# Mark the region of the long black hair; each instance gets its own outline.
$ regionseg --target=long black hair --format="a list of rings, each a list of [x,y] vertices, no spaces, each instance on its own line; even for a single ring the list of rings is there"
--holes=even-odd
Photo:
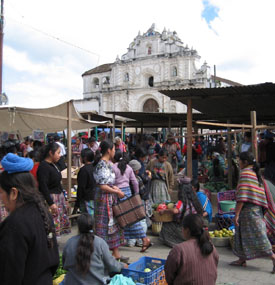
[[[100,144],[99,149],[101,150],[97,150],[95,155],[94,164],[92,165],[96,166],[100,160],[102,156],[104,156],[107,152],[108,150],[112,150],[114,146],[113,142],[102,141]]]
[[[127,165],[129,161],[127,155],[123,153],[122,153],[120,149],[117,149],[115,153],[114,160],[114,161],[118,163],[118,167],[121,173],[121,175],[124,175],[125,171],[126,171]]]
[[[48,247],[51,248],[53,247],[53,237],[55,234],[55,230],[52,222],[52,218],[45,204],[44,199],[41,194],[36,188],[36,184],[33,177],[29,172],[25,172],[15,173],[10,174],[5,171],[0,174],[0,185],[3,190],[9,195],[10,195],[12,187],[18,189],[18,194],[16,202],[16,208],[23,206],[24,204],[28,204],[32,203],[36,205],[41,215],[43,222],[47,238]]]
[[[94,250],[94,239],[93,226],[94,224],[92,216],[87,213],[84,213],[79,216],[77,220],[78,228],[80,236],[77,247],[76,258],[76,268],[80,273],[84,275],[89,271],[91,256]]]
[[[252,153],[248,151],[244,152],[242,152],[239,157],[242,162],[243,162],[247,161],[248,165],[252,165],[253,166],[252,170],[256,173],[258,180],[259,184],[262,185],[263,183],[263,181],[260,172],[260,167],[258,163],[256,161]]]
[[[213,252],[213,246],[211,242],[210,241],[209,235],[204,229],[204,223],[203,219],[200,215],[196,214],[190,214],[183,218],[183,228],[188,229],[189,229],[191,237],[192,237],[196,238],[201,252],[203,256],[207,256]]]
[[[46,158],[50,156],[50,151],[53,155],[60,147],[57,143],[53,142],[51,143],[50,143],[46,145],[41,148],[41,155],[40,160],[42,161],[46,159]]]
[[[185,212],[187,205],[189,205],[189,208],[192,209],[192,205],[196,210],[198,214],[202,215],[203,213],[203,209],[199,201],[195,192],[193,191],[191,183],[184,183],[180,182],[179,185],[178,196],[178,200],[182,201],[183,203],[182,219]]]

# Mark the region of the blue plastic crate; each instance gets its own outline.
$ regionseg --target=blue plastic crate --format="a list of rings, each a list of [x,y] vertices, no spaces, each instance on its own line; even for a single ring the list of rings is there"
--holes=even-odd
[[[124,269],[122,270],[122,274],[127,277],[131,277],[136,284],[167,284],[165,280],[164,269],[164,267],[166,260],[157,258],[149,257],[141,257],[139,260],[129,265],[128,269]],[[145,267],[146,268],[150,268],[152,270],[149,272],[144,272]]]

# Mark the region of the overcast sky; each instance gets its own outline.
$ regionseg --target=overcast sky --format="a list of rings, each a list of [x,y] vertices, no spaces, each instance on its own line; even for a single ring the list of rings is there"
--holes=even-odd
[[[168,1],[160,0],[141,0],[137,1],[127,0],[107,0],[103,1],[87,0],[7,0],[5,4],[4,64],[3,71],[3,91],[9,96],[9,104],[28,107],[49,107],[71,99],[82,99],[82,79],[81,74],[99,64],[114,62],[117,55],[125,54],[131,41],[135,38],[139,31],[144,34],[154,22],[161,33],[164,27],[173,31],[177,31],[178,35],[185,44],[196,49],[201,57],[201,65],[205,61],[212,67],[217,65],[217,75],[244,84],[255,84],[265,82],[274,82],[275,50],[274,30],[275,24],[275,0],[172,0]],[[71,43],[66,45],[63,41]]]

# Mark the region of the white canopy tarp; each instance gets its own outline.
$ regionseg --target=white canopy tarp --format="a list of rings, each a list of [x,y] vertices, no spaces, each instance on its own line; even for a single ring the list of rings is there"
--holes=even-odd
[[[0,106],[0,131],[5,132],[14,133],[18,133],[22,136],[32,135],[33,130],[40,130],[46,133],[61,131],[67,128],[68,118],[68,103],[72,102],[66,102],[64,103],[50,108],[40,109],[32,109],[20,107],[4,106]],[[71,122],[72,130],[76,130],[87,129],[101,125],[107,125],[108,121],[94,121],[86,120],[78,113],[73,104],[70,104],[71,108]]]

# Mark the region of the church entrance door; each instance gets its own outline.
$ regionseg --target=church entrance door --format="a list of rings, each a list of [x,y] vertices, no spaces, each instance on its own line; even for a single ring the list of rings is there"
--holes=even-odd
[[[147,99],[149,100],[146,100],[143,106],[143,112],[159,112],[159,105],[156,100],[152,99]]]

